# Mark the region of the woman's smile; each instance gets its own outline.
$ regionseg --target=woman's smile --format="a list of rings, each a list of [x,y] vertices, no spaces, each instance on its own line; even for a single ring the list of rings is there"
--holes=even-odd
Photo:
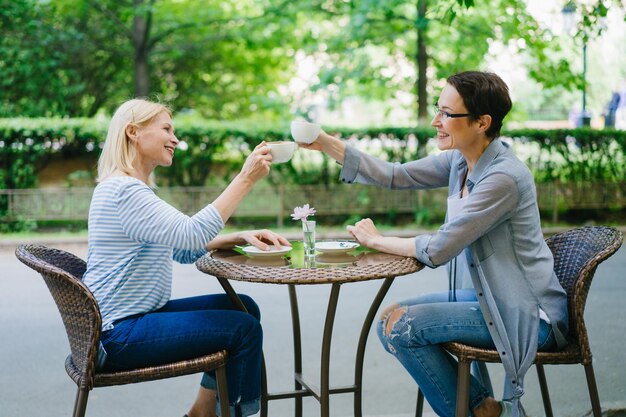
[[[440,140],[444,140],[450,137],[450,135],[448,133],[441,131],[438,130],[437,133],[437,138]]]
[[[453,148],[454,143],[450,134],[446,132],[439,130],[437,130],[437,132],[438,148],[443,151],[444,150],[448,150]]]

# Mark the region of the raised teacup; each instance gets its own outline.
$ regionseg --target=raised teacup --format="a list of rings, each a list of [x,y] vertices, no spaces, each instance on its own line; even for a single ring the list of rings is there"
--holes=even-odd
[[[276,141],[272,142],[266,142],[270,149],[270,153],[272,156],[272,163],[283,163],[289,161],[292,157],[295,150],[297,146],[295,142],[289,141]]]
[[[310,144],[315,141],[319,134],[321,130],[321,126],[319,124],[302,121],[291,121],[291,134],[295,141],[301,143]]]

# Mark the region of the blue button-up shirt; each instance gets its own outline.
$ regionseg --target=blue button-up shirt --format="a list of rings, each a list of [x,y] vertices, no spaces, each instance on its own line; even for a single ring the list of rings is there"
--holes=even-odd
[[[463,252],[467,258],[473,284],[477,294],[483,315],[506,372],[505,397],[517,400],[523,393],[523,378],[536,356],[540,308],[546,313],[552,325],[558,345],[564,346],[568,326],[567,297],[553,270],[553,256],[543,237],[534,182],[531,172],[500,139],[495,139],[487,147],[467,179],[466,184],[469,192],[463,210],[433,233],[415,237],[416,259],[433,268],[442,265]],[[383,161],[347,146],[341,176],[341,181],[375,185],[396,189],[429,189],[448,186],[450,195],[459,191],[469,168],[462,154],[457,149],[402,164]]]

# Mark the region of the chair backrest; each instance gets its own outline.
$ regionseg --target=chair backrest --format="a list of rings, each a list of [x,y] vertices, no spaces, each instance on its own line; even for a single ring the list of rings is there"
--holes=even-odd
[[[567,293],[570,325],[569,340],[579,345],[584,359],[591,360],[591,354],[589,347],[587,334],[584,322],[584,309],[590,285],[598,265],[618,250],[622,243],[622,233],[612,227],[598,226],[575,228],[552,236],[545,240],[554,255],[554,270],[562,286]]]
[[[73,378],[81,388],[92,387],[101,329],[101,316],[96,300],[90,291],[81,280],[86,268],[85,261],[68,252],[39,245],[21,245],[16,250],[16,256],[23,263],[40,273],[49,289],[61,315],[65,327],[71,350],[72,361],[81,374],[77,378]]]

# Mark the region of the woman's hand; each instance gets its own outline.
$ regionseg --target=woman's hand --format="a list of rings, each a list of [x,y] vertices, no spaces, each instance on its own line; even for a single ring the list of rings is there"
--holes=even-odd
[[[268,175],[272,164],[271,161],[270,149],[264,141],[255,147],[253,151],[246,159],[239,173],[214,202],[213,205],[220,215],[225,224],[235,210],[238,205],[254,186],[258,180]],[[223,246],[218,246],[214,248],[220,248]]]
[[[363,246],[376,249],[373,245],[374,245],[376,241],[381,241],[382,235],[378,231],[372,220],[368,218],[366,218],[359,221],[353,226],[347,226],[347,230],[355,239],[358,242]]]
[[[320,130],[320,132],[317,137],[312,143],[308,144],[300,142],[295,142],[299,145],[298,146],[305,149],[319,151],[323,151],[323,142],[326,136],[330,136],[327,133],[322,130]]]
[[[380,234],[371,219],[367,218],[358,222],[353,226],[347,226],[347,231],[363,246],[383,252],[408,257],[416,257],[415,238],[404,238],[384,236]]]
[[[259,230],[255,230],[239,232],[241,239],[245,242],[261,249],[262,250],[268,250],[272,244],[277,247],[287,246],[291,246],[288,240],[282,236],[276,233],[266,229]]]
[[[248,243],[263,250],[268,250],[270,246],[268,245],[272,244],[278,247],[285,246],[291,246],[286,238],[269,230],[263,229],[261,230],[254,230],[238,232],[226,234],[220,234],[207,244],[207,250],[224,249],[230,249],[236,245],[240,245]]]
[[[315,141],[310,144],[298,143],[299,147],[310,150],[314,150],[323,152],[334,159],[341,164],[343,163],[345,155],[345,142],[326,133],[325,131],[321,130]]]
[[[271,160],[270,150],[265,141],[264,141],[257,145],[251,154],[246,159],[239,175],[253,182],[255,182],[268,175],[271,165],[272,165]]]

